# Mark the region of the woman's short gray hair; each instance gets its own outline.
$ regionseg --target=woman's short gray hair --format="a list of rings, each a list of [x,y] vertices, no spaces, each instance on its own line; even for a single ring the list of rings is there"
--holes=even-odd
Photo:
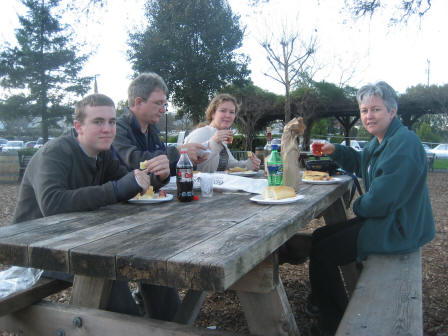
[[[140,97],[146,99],[156,90],[161,90],[166,95],[168,95],[168,90],[167,86],[162,78],[156,73],[149,72],[147,73],[143,73],[134,79],[131,83],[128,89],[128,103],[130,107],[133,107],[135,103],[135,98]]]
[[[390,85],[383,81],[381,81],[374,84],[368,84],[360,88],[357,93],[357,100],[359,107],[363,101],[368,98],[375,96],[382,98],[389,112],[393,109],[398,110],[398,97],[394,89]]]

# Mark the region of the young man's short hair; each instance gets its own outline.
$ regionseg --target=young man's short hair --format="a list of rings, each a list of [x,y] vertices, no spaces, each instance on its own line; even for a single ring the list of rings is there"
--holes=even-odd
[[[111,106],[115,108],[115,105],[112,99],[107,96],[103,94],[96,93],[87,96],[75,104],[75,112],[74,119],[82,123],[83,123],[86,116],[85,109],[86,111],[86,106],[96,107],[97,106]]]

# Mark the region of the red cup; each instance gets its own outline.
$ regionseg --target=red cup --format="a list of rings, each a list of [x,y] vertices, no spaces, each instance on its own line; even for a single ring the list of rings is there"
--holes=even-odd
[[[312,153],[317,156],[321,156],[323,155],[322,150],[325,143],[323,142],[313,142],[312,145]]]

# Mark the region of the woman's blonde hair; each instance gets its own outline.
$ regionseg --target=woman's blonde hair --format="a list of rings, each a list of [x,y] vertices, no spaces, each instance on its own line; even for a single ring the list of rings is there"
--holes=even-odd
[[[235,106],[235,115],[237,114],[239,110],[239,106],[235,97],[231,96],[233,95],[223,93],[216,96],[213,99],[209,104],[206,110],[205,115],[208,124],[212,123],[213,115],[216,111],[219,105],[223,103],[224,102],[228,101],[232,102]]]

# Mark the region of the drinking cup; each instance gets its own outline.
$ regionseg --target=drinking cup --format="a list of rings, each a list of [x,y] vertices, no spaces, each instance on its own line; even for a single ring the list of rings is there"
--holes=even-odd
[[[227,143],[230,144],[232,144],[233,140],[233,131],[230,130],[230,132],[231,134],[230,133],[228,140],[227,138]]]
[[[200,183],[201,193],[202,197],[212,197],[213,195],[213,185],[214,177],[213,173],[201,173],[199,179],[200,177]]]
[[[317,156],[323,156],[322,149],[325,143],[324,141],[314,141],[311,146],[312,148],[312,153]]]

